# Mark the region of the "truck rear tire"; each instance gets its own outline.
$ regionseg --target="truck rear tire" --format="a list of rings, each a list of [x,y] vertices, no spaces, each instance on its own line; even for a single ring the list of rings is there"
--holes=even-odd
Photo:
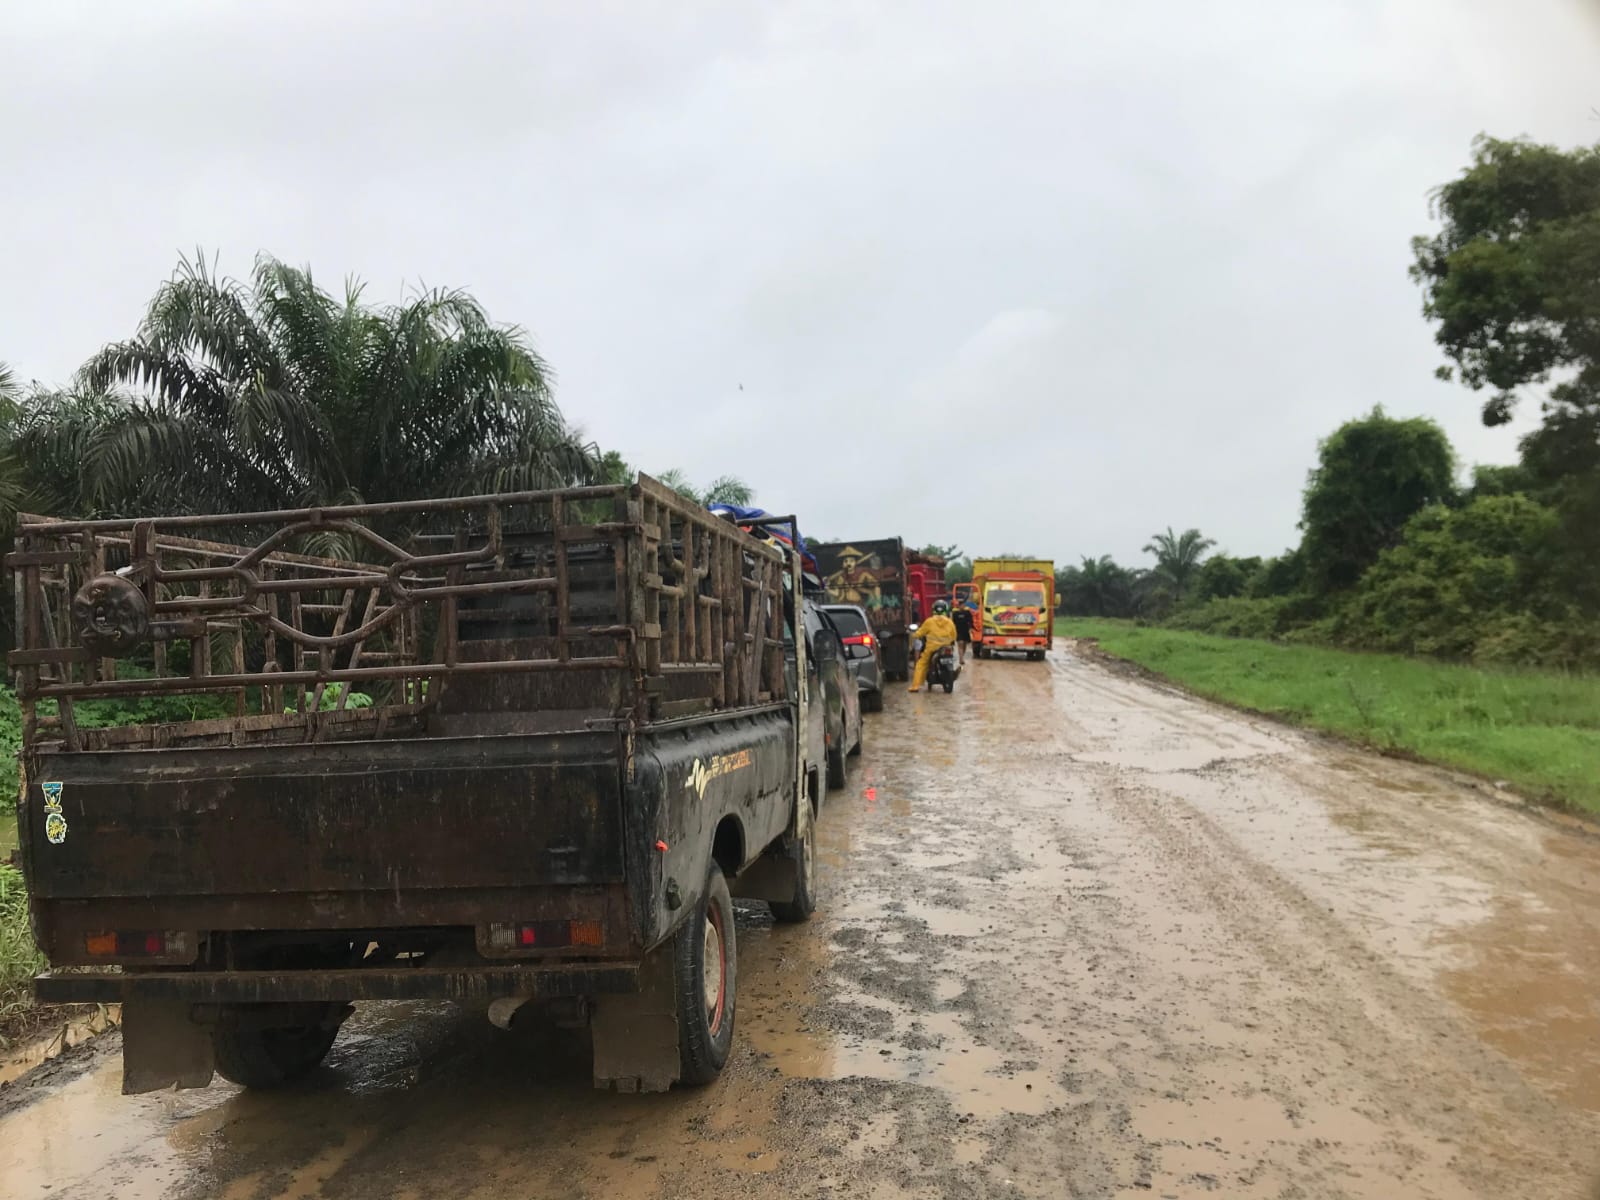
[[[716,1079],[725,1064],[732,1046],[736,1000],[736,950],[733,907],[726,879],[720,867],[712,863],[705,892],[692,916],[676,934],[674,946],[681,1082],[692,1085],[705,1085]]]
[[[247,1088],[261,1090],[281,1087],[305,1076],[324,1060],[338,1034],[338,1024],[326,1025],[300,1025],[277,1028],[217,1028],[212,1035],[215,1070],[226,1079]]]
[[[781,923],[801,923],[807,921],[815,912],[814,874],[815,866],[815,817],[808,823],[806,835],[790,844],[787,851],[789,856],[795,863],[796,879],[794,899],[783,902],[769,902],[774,919]]]

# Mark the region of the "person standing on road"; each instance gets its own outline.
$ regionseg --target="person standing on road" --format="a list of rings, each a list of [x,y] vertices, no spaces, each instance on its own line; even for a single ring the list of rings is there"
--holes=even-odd
[[[917,628],[916,635],[923,643],[923,649],[917,661],[912,682],[908,690],[913,693],[921,690],[933,658],[940,650],[950,646],[957,640],[956,626],[948,614],[950,605],[940,598],[933,605],[933,614]]]
[[[964,665],[971,639],[973,623],[973,612],[966,604],[957,604],[951,616],[957,634],[959,658],[959,664]]]

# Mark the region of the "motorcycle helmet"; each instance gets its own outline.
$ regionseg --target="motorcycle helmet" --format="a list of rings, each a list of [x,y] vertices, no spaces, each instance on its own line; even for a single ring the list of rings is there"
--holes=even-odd
[[[934,601],[933,608],[933,613],[943,615],[948,614],[950,607],[949,603],[942,599]]]

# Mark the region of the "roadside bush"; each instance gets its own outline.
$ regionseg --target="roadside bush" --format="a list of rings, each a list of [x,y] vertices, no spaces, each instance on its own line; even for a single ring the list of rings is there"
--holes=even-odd
[[[1283,633],[1286,604],[1284,598],[1234,596],[1209,600],[1205,603],[1186,607],[1175,612],[1162,624],[1170,628],[1234,637],[1273,639]]]
[[[1364,648],[1469,660],[1517,661],[1550,665],[1574,665],[1588,658],[1581,623],[1566,606],[1550,598],[1546,554],[1558,522],[1554,511],[1522,495],[1479,496],[1458,510],[1436,505],[1423,510],[1408,523],[1402,542],[1382,553],[1335,616],[1333,630],[1336,641]]]

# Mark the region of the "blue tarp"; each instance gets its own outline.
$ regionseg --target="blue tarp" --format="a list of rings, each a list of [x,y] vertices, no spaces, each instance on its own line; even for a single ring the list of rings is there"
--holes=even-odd
[[[736,524],[748,529],[757,522],[771,519],[771,514],[762,509],[721,503],[708,506],[708,511],[717,516],[730,519]],[[762,525],[760,533],[794,547],[796,541],[796,531],[788,521]],[[804,538],[799,537],[798,546],[805,569],[814,575],[818,574],[818,566],[815,558],[809,553]]]

